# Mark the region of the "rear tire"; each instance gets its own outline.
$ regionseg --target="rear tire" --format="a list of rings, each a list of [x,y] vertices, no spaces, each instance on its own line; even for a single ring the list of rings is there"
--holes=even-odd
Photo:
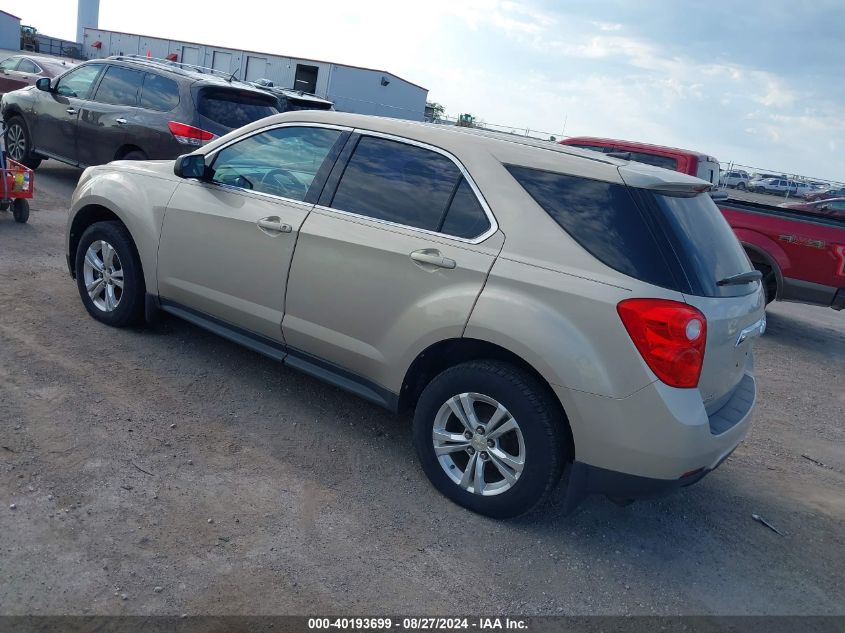
[[[19,223],[26,223],[29,217],[30,208],[27,200],[19,198],[14,200],[12,204],[12,212],[15,221]]]
[[[736,186],[737,189],[740,190],[746,190],[746,184],[743,182],[739,182]]]
[[[31,169],[35,169],[41,164],[42,160],[34,155],[32,151],[31,135],[23,118],[19,116],[13,116],[7,122],[6,134],[4,139],[7,152],[9,157]]]
[[[547,388],[528,372],[507,363],[494,361],[472,361],[449,368],[434,378],[423,391],[414,415],[414,444],[424,471],[434,486],[449,499],[475,512],[495,518],[510,518],[526,513],[545,501],[560,479],[564,463],[570,459],[564,421],[557,419],[558,406]]]
[[[97,320],[113,327],[123,327],[138,323],[143,319],[144,309],[145,285],[141,263],[134,242],[125,226],[115,220],[94,223],[82,234],[75,256],[76,281],[81,299],[88,313]]]

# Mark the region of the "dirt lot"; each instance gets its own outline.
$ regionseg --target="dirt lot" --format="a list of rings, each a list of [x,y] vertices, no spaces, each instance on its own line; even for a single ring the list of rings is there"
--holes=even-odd
[[[0,614],[217,614],[344,613],[367,614],[595,614],[845,614],[845,314],[801,305],[777,304],[769,312],[770,330],[758,345],[759,407],[748,439],[721,468],[697,485],[669,497],[620,508],[600,497],[587,502],[574,517],[560,515],[561,498],[536,515],[507,523],[481,518],[451,504],[434,492],[416,464],[407,421],[182,322],[166,317],[158,330],[113,330],[87,317],[65,268],[63,246],[66,204],[79,171],[46,163],[37,176],[38,197],[28,226],[15,224],[7,213],[0,220]],[[763,516],[783,532],[782,537],[751,519],[752,512]]]

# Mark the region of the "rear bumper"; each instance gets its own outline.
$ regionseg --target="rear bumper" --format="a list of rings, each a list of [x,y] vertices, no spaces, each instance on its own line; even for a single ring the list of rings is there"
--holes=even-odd
[[[717,467],[732,453],[748,431],[756,398],[756,383],[751,373],[746,373],[729,400],[717,411],[708,417],[697,390],[673,389],[658,381],[623,400],[569,391],[569,406],[575,408],[570,418],[575,446],[576,461],[570,466],[565,505],[570,512],[586,497],[593,494],[602,494],[617,498],[630,499],[660,495],[694,484]]]

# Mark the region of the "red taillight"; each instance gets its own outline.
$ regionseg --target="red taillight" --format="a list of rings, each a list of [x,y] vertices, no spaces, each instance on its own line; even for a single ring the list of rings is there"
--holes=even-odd
[[[646,363],[662,382],[672,387],[685,388],[697,387],[703,363],[706,338],[706,318],[699,310],[687,304],[663,299],[631,299],[618,303],[617,310],[621,319],[634,344]]]
[[[173,121],[168,122],[169,129],[178,142],[183,144],[200,146],[205,142],[212,140],[215,136],[213,133],[185,124]]]

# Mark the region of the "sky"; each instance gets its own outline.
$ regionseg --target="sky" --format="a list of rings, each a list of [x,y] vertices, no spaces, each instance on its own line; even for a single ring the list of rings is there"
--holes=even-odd
[[[679,146],[766,171],[845,181],[845,0],[694,0],[420,0],[311,0],[304,2],[261,0],[182,0],[100,0],[100,28],[371,67],[385,70],[429,89],[429,99],[443,104],[449,116],[468,112],[488,123],[543,131],[556,136],[592,135]],[[47,34],[75,40],[76,0],[32,0],[16,5],[0,0],[1,7]]]

